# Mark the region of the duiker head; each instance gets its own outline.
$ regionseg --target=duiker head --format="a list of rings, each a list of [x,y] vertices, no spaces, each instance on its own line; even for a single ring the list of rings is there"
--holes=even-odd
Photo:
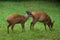
[[[26,11],[27,15],[29,15],[30,17],[31,13],[30,11]]]

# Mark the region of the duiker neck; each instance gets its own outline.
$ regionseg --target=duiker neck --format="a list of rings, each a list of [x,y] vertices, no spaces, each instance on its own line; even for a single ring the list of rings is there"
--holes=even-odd
[[[27,14],[25,14],[25,19],[26,21],[29,17],[29,15]]]

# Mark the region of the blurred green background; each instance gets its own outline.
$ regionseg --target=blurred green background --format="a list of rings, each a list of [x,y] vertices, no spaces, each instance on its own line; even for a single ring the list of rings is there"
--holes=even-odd
[[[28,0],[3,0],[5,1],[1,0],[0,1],[0,40],[60,40],[60,4],[59,0],[32,0],[34,1],[30,0],[32,1]],[[55,21],[53,28],[54,28],[54,31],[51,32],[48,27],[47,25],[47,31],[45,31],[45,28],[43,24],[39,22],[38,21],[35,25],[33,33],[31,30],[30,32],[30,24],[32,20],[32,17],[31,17],[26,21],[25,26],[25,32],[20,32],[22,31],[21,24],[16,24],[14,27],[14,32],[13,34],[10,28],[10,32],[11,33],[7,34],[7,26],[8,24],[6,20],[9,15],[14,14],[18,14],[25,15],[27,10],[32,11],[37,11],[35,10],[39,11],[43,11],[47,13],[51,18],[51,19]]]

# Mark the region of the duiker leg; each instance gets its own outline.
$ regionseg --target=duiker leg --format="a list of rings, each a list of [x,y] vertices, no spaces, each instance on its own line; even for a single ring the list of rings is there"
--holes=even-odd
[[[9,34],[9,28],[11,25],[10,23],[7,27],[7,31]]]
[[[22,25],[22,32],[24,32],[25,31],[24,24],[20,24]]]
[[[46,32],[47,31],[45,22],[44,24]]]
[[[51,30],[53,30],[53,24],[51,24]]]
[[[14,29],[14,23],[11,28],[12,32],[14,32],[13,27]]]
[[[34,30],[34,23],[32,22],[31,21],[30,30]]]
[[[50,25],[49,24],[48,26],[50,30],[51,32],[52,30]]]
[[[32,30],[33,32],[34,28],[34,24],[38,21],[35,19],[33,19],[32,23],[31,21],[30,30]]]

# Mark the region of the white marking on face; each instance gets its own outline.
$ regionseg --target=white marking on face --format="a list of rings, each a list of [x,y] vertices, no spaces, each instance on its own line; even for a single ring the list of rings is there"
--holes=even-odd
[[[28,18],[29,16],[30,15],[26,14],[25,17]]]

